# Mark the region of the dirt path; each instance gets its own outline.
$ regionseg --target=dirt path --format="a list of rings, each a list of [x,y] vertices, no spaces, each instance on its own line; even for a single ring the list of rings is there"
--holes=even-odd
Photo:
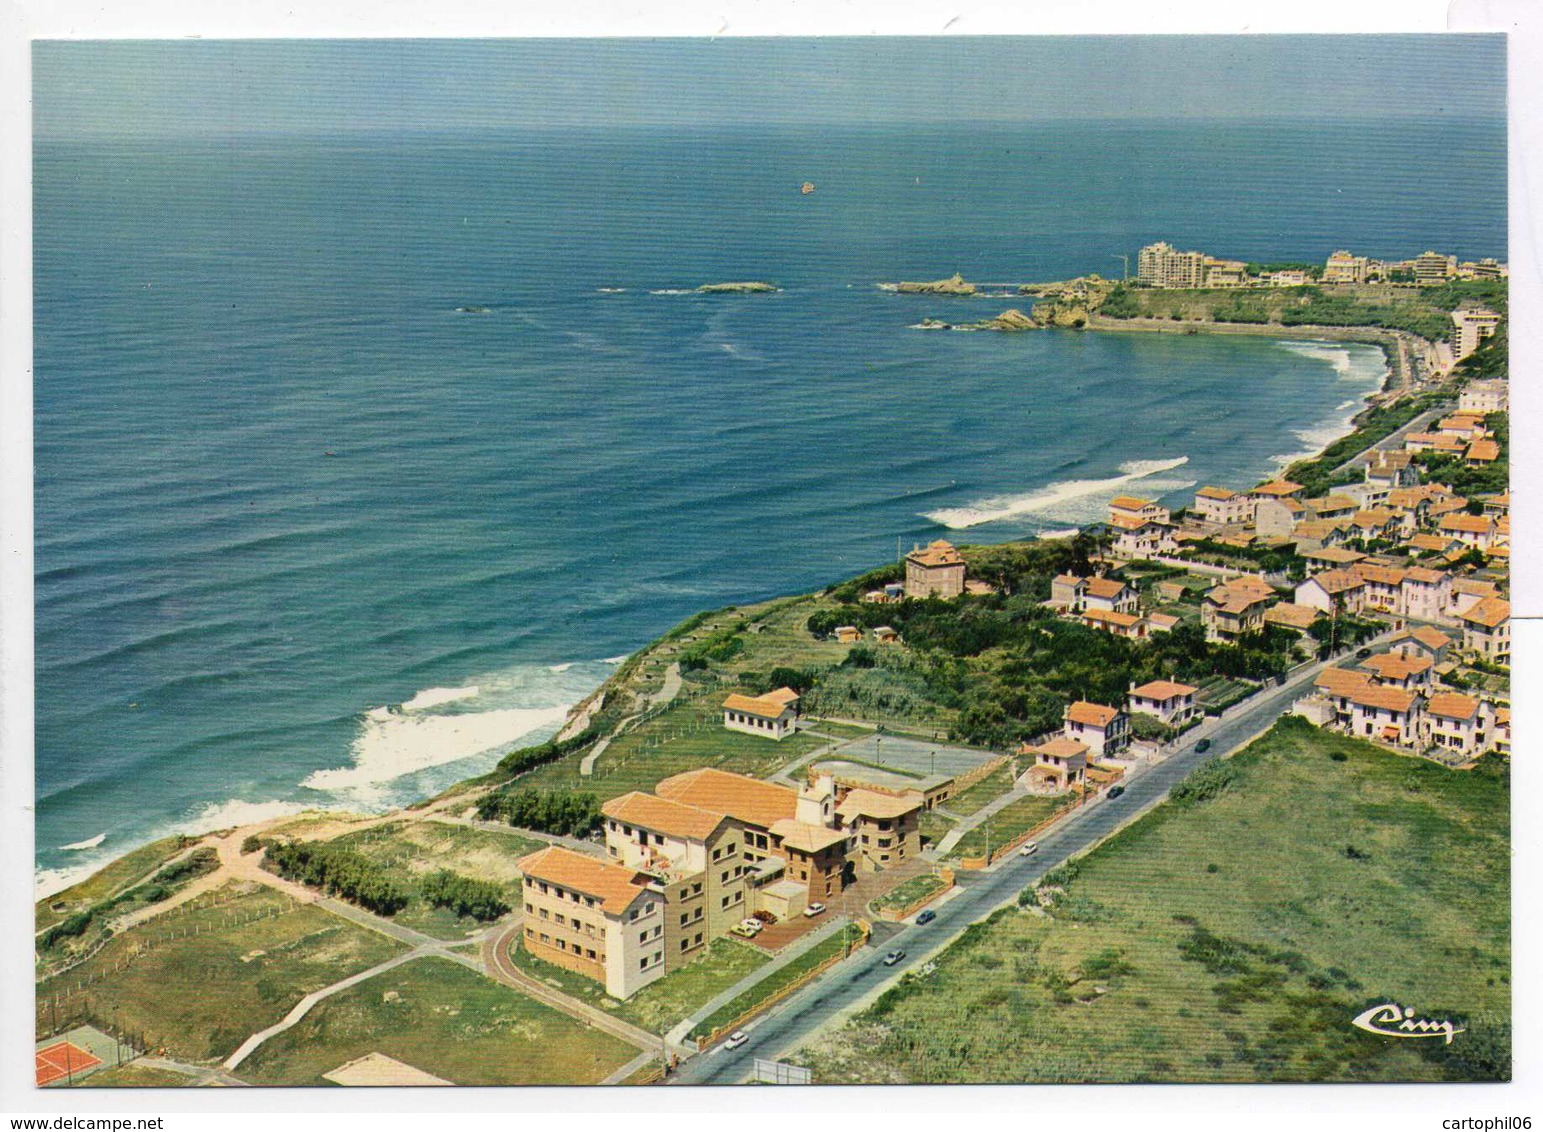
[[[562,993],[516,967],[508,955],[509,947],[522,929],[522,917],[484,937],[482,951],[483,963],[491,977],[576,1019],[621,1039],[650,1054],[657,1055],[665,1048],[660,1037]]]

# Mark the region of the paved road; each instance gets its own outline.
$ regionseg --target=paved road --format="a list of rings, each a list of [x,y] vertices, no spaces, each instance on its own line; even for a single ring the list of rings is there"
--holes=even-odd
[[[1450,403],[1444,403],[1439,407],[1418,415],[1408,423],[1345,461],[1334,469],[1331,474],[1337,474],[1347,470],[1364,468],[1374,451],[1402,450],[1405,438],[1411,433],[1424,430],[1435,420],[1446,415],[1456,407]]]
[[[1267,728],[1299,696],[1324,664],[1317,663],[1294,674],[1286,685],[1261,691],[1233,716],[1192,732],[1189,743],[1162,761],[1129,776],[1121,799],[1093,801],[1040,840],[1040,851],[1032,857],[1009,856],[990,871],[961,875],[964,891],[936,908],[936,919],[926,927],[902,926],[877,947],[860,953],[788,1000],[785,1005],[747,1028],[750,1041],[732,1052],[717,1047],[689,1061],[670,1079],[672,1083],[733,1084],[745,1080],[756,1057],[771,1058],[797,1050],[837,1013],[850,1009],[920,963],[968,925],[1013,899],[1055,865],[1090,847],[1142,812],[1162,802],[1172,787],[1205,759],[1237,749]],[[884,951],[899,946],[911,953],[895,967],[882,966]],[[1206,753],[1197,753],[1193,743],[1208,737],[1213,745]]]

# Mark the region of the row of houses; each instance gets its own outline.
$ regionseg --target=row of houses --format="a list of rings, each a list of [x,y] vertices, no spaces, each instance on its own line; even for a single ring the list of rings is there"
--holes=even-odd
[[[1488,750],[1510,753],[1510,708],[1474,696],[1435,688],[1431,675],[1433,664],[1429,657],[1386,652],[1370,659],[1359,669],[1337,667],[1324,670],[1315,681],[1315,694],[1298,702],[1295,710],[1317,723],[1349,734],[1411,750],[1437,749],[1444,756],[1468,761]]]
[[[781,919],[799,915],[808,904],[832,899],[853,882],[858,872],[896,867],[920,854],[920,795],[839,788],[832,776],[815,777],[802,791],[707,767],[662,780],[651,794],[633,791],[602,805],[606,859],[560,846],[550,846],[520,860],[525,914],[521,942],[532,955],[601,982],[611,996],[624,999],[695,958],[707,944],[756,911]]]

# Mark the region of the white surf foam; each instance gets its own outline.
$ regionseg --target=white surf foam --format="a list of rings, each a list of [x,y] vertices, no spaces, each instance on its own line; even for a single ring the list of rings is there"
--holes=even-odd
[[[1036,537],[1040,540],[1050,540],[1076,537],[1080,532],[1080,528],[1073,527],[1064,529],[1042,531]]]
[[[351,766],[315,771],[302,784],[309,788],[333,793],[375,786],[430,768],[468,758],[515,742],[541,728],[561,723],[566,717],[569,704],[537,708],[511,708],[451,715],[404,715],[381,719],[366,716],[353,746],[353,762]]]
[[[623,654],[613,657],[603,658],[601,663],[612,665],[619,665],[627,659],[630,654]]]
[[[1084,520],[1091,521],[1102,513],[1104,505],[1130,484],[1140,480],[1148,491],[1166,492],[1193,484],[1151,478],[1189,463],[1188,455],[1172,459],[1133,461],[1120,465],[1121,475],[1104,479],[1062,481],[1030,494],[992,497],[960,508],[949,508],[923,513],[923,517],[952,529],[965,529],[987,523],[1037,514],[1049,515],[1067,521]]]
[[[404,711],[419,711],[444,704],[475,697],[481,693],[477,684],[458,688],[431,688],[422,690],[401,705]]]
[[[289,801],[274,800],[254,802],[238,798],[194,807],[181,817],[168,821],[145,836],[138,844],[143,845],[177,834],[197,836],[218,830],[233,828],[326,807]],[[60,868],[38,870],[34,877],[34,898],[40,900],[53,895],[85,879],[136,845],[125,845],[117,851],[93,854],[76,865]],[[93,837],[98,846],[102,840]]]
[[[91,838],[77,842],[58,846],[61,851],[78,852],[97,848],[106,840],[107,835],[105,831]]]
[[[652,295],[690,295],[698,293],[694,289],[686,288],[667,288],[663,289],[653,289],[648,292]]]

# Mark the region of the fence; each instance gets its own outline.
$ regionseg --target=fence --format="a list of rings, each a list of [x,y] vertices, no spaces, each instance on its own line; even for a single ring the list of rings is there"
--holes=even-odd
[[[132,942],[125,945],[122,954],[94,971],[62,984],[53,994],[36,999],[37,1031],[42,1034],[60,1023],[58,1019],[76,1017],[104,1029],[99,1021],[90,1016],[91,987],[121,972],[161,946],[186,939],[234,929],[287,914],[301,906],[299,902],[286,898],[283,903],[259,909],[252,914],[226,916],[217,921],[191,924],[150,935],[137,934]],[[39,977],[50,981],[59,980],[94,957],[115,941],[123,942],[127,937],[107,936],[63,970]],[[196,912],[210,912],[231,903],[234,896],[206,903],[190,902],[164,914],[170,919]]]
[[[856,941],[849,940],[843,948],[787,984],[779,988],[732,1020],[695,1039],[699,1050],[704,1050],[757,1016],[763,1013],[800,990],[833,966],[849,957],[853,952],[866,945],[872,926],[860,919],[853,921],[860,934]]]
[[[1080,793],[1072,804],[1059,809],[1032,827],[1022,832],[990,851],[989,857],[978,856],[961,858],[958,862],[958,867],[967,870],[978,870],[986,868],[1040,834],[1085,803],[1086,795]]]

